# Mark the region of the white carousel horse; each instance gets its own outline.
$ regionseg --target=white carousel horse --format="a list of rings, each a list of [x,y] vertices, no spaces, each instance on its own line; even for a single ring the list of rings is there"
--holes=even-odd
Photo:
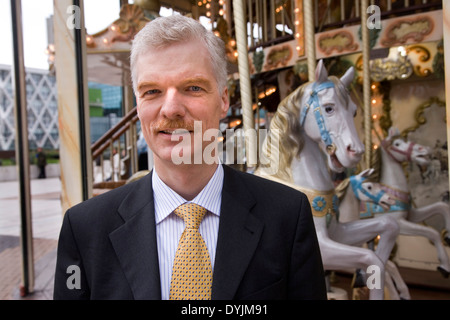
[[[377,252],[364,248],[352,246],[355,241],[345,244],[350,237],[344,235],[349,234],[360,238],[357,242],[370,240],[370,227],[366,221],[355,221],[344,224],[338,222],[337,211],[337,199],[329,169],[340,173],[346,168],[354,167],[361,159],[364,147],[357,134],[353,119],[356,112],[356,105],[352,102],[347,89],[354,76],[354,69],[350,68],[340,79],[333,76],[329,76],[321,60],[316,67],[316,82],[303,84],[281,102],[271,122],[269,133],[264,142],[258,167],[255,174],[289,185],[300,190],[306,194],[310,201],[325,270],[360,269],[367,270],[368,266],[375,265],[380,268],[380,288],[370,289],[370,299],[384,299],[385,264],[394,244],[382,242],[377,248]],[[386,230],[396,234],[398,226],[386,226]]]
[[[405,235],[417,235],[426,237],[435,245],[440,264],[437,268],[446,279],[449,275],[450,269],[450,262],[438,232],[433,228],[420,224],[420,223],[429,218],[436,215],[442,216],[445,222],[444,241],[450,245],[450,210],[449,205],[441,201],[415,209],[411,204],[411,198],[407,178],[403,170],[402,162],[413,162],[420,165],[426,165],[429,161],[429,148],[413,142],[403,140],[400,135],[398,129],[392,128],[388,131],[388,135],[381,143],[381,148],[377,149],[381,151],[381,169],[379,181],[384,187],[386,192],[396,199],[396,204],[386,211],[379,207],[374,207],[367,206],[367,210],[361,213],[362,216],[371,216],[378,217],[383,216],[387,213],[396,218],[400,227],[400,234]]]
[[[339,198],[339,207],[340,217],[343,222],[348,221],[360,220],[360,206],[369,203],[380,206],[385,209],[395,204],[395,199],[390,197],[383,189],[379,183],[368,180],[368,177],[373,173],[374,169],[370,168],[343,180],[336,188],[336,193]],[[411,297],[407,286],[400,274],[396,266],[391,260],[387,260],[386,265],[386,285],[391,300],[397,300],[402,299],[409,300]],[[374,219],[370,219],[366,222],[372,221],[371,225],[372,227],[371,232],[381,238],[385,237],[385,223],[380,223]],[[395,242],[396,235],[388,231],[387,236],[392,238],[387,241]],[[388,216],[384,216],[384,218],[388,217],[394,219],[393,217]],[[393,223],[390,220],[388,224]]]

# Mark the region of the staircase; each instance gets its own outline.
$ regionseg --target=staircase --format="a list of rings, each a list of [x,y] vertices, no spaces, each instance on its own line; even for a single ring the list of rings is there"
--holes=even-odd
[[[135,174],[138,170],[138,156],[136,143],[138,135],[137,131],[136,124],[139,119],[137,113],[137,108],[135,107],[124,116],[121,121],[109,130],[92,145],[91,149],[94,168],[94,177],[93,192],[94,196],[115,188],[125,184],[127,180]]]

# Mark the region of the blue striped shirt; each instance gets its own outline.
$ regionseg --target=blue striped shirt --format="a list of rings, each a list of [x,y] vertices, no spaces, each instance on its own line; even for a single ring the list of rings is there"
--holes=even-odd
[[[178,206],[188,202],[193,202],[207,209],[208,211],[200,225],[199,231],[205,241],[210,255],[212,268],[214,269],[214,264],[218,234],[222,190],[223,184],[223,166],[219,164],[213,176],[208,183],[198,195],[191,201],[187,201],[168,186],[160,179],[154,169],[152,177],[155,210],[157,243],[161,285],[161,296],[163,300],[167,300],[169,296],[170,285],[173,265],[178,244],[185,227],[184,221],[173,212]]]

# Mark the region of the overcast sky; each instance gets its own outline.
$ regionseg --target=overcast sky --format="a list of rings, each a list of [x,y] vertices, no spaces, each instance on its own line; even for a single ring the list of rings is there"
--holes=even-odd
[[[53,14],[53,0],[22,0],[22,7],[25,59],[25,65],[27,68],[48,69],[47,56],[45,52],[48,43],[46,19]],[[119,0],[85,0],[85,17],[87,32],[93,34],[105,28],[119,17]],[[0,0],[0,31],[1,29],[0,38],[1,47],[0,54],[0,64],[12,65],[12,46],[11,17],[10,0]]]

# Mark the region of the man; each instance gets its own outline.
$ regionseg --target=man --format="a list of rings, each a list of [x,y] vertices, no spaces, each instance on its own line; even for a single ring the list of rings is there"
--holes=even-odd
[[[42,148],[40,147],[37,148],[36,158],[37,160],[37,164],[39,171],[38,179],[45,179],[46,177],[46,171],[47,159],[45,154]]]
[[[178,15],[154,20],[146,25],[135,38],[131,53],[131,69],[139,116],[144,136],[154,156],[154,167],[152,173],[135,182],[84,202],[68,210],[64,218],[59,242],[54,295],[56,299],[194,299],[182,289],[177,292],[176,286],[201,286],[202,299],[327,299],[322,263],[309,203],[305,195],[287,187],[249,174],[236,171],[219,163],[216,151],[206,152],[216,140],[208,138],[208,132],[217,132],[220,119],[226,115],[229,106],[226,82],[226,60],[223,42],[193,19]],[[186,233],[199,238],[202,264],[198,273],[190,278],[179,270],[192,268],[178,265],[192,263],[183,258],[185,253],[181,248]],[[187,203],[205,208],[206,213],[198,229],[190,228],[179,215],[179,206]],[[183,161],[177,165],[173,159],[182,157]],[[205,282],[193,280],[198,274]]]

